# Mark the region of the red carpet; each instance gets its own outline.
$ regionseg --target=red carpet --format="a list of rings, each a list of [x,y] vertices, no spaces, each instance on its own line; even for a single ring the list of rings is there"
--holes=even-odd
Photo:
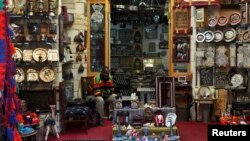
[[[189,121],[189,122],[180,121],[178,122],[177,123],[178,130],[181,140],[182,141],[207,141],[207,129],[208,123],[200,122]]]
[[[105,121],[105,126],[91,127],[93,128],[88,129],[87,133],[82,129],[73,126],[68,128],[68,131],[65,133],[60,133],[60,139],[56,139],[55,135],[50,135],[48,139],[48,141],[61,141],[69,139],[80,140],[89,140],[93,139],[98,140],[102,140],[111,141],[112,139],[112,125],[111,121]],[[191,122],[178,121],[177,124],[178,129],[181,139],[181,141],[207,141],[207,125],[209,124],[202,122],[197,122],[189,121]]]

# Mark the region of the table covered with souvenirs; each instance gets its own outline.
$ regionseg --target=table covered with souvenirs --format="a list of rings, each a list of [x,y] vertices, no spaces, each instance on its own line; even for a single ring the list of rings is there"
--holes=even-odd
[[[116,141],[122,140],[124,141],[129,140],[127,141],[134,140],[141,140],[145,139],[150,140],[174,140],[178,141],[180,137],[178,133],[178,129],[176,125],[176,121],[177,117],[175,113],[176,112],[175,107],[154,107],[146,106],[148,107],[128,108],[115,108],[113,112],[113,140]]]

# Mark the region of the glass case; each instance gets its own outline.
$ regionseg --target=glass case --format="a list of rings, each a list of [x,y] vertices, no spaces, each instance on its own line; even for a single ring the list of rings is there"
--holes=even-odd
[[[88,76],[92,76],[101,71],[101,69],[104,65],[109,66],[109,22],[107,17],[110,17],[108,16],[109,6],[109,2],[106,0],[93,1],[89,0],[87,9],[89,20],[88,30],[87,35],[88,57]]]

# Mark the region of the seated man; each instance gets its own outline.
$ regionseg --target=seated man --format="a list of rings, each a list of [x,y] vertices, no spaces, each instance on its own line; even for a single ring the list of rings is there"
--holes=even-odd
[[[91,88],[92,94],[92,95],[86,97],[86,100],[89,101],[95,101],[95,106],[98,113],[100,114],[101,118],[104,118],[104,107],[106,102],[109,102],[109,112],[112,112],[113,106],[113,101],[115,101],[116,96],[117,95],[113,93],[114,91],[114,85],[112,77],[110,74],[110,71],[108,67],[106,66],[102,68],[102,71],[93,78],[93,83]]]

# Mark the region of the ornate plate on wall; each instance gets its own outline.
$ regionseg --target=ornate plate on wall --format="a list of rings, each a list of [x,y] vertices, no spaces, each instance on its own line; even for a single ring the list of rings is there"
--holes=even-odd
[[[16,72],[15,79],[17,83],[20,83],[24,81],[25,79],[25,74],[24,70],[20,68],[16,68]]]
[[[205,35],[202,33],[198,33],[196,36],[196,42],[201,43],[203,43],[205,40]]]
[[[41,71],[40,69],[39,75],[40,79],[45,82],[53,82],[51,81],[55,80],[55,73],[53,69],[46,67],[44,67]]]
[[[214,33],[211,31],[206,31],[205,33],[204,31],[205,41],[208,42],[209,42],[213,41],[214,37]]]
[[[217,23],[217,21],[216,17],[212,17],[208,19],[208,26],[211,27],[215,27]]]
[[[245,30],[244,32],[243,30],[242,37],[242,41],[245,42],[250,42],[250,35],[249,30]]]
[[[225,30],[224,33],[224,39],[226,42],[230,42],[234,40],[236,37],[237,33],[235,29],[233,28],[229,28]]]
[[[218,19],[218,23],[216,23],[220,26],[224,26],[227,25],[229,21],[228,18],[229,17],[224,16],[220,16]]]
[[[233,75],[231,79],[231,83],[233,87],[237,87],[243,84],[243,76],[240,74],[236,74],[234,75]]]
[[[38,48],[34,50],[33,53],[33,57],[36,62],[42,62],[46,61],[48,57],[48,53],[46,49],[42,48]]]
[[[229,23],[232,25],[236,25],[240,23],[241,21],[241,14],[238,12],[234,12],[236,13],[231,14],[229,18]]]
[[[223,32],[219,30],[215,30],[217,31],[214,31],[214,42],[219,42],[223,40]]]
[[[19,62],[20,61],[22,60],[23,56],[22,50],[18,48],[15,48],[16,52],[13,56],[14,60]]]

